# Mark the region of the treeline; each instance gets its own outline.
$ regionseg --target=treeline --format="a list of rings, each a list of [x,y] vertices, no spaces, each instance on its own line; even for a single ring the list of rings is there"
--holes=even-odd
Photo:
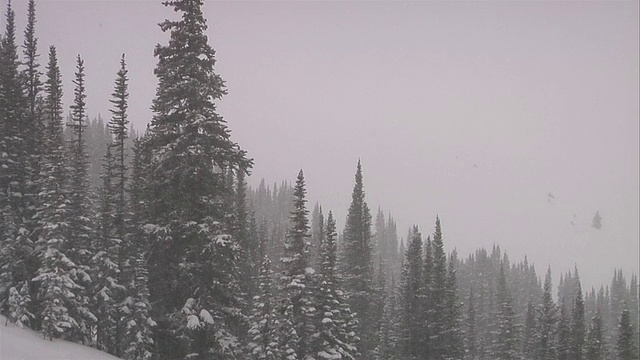
[[[69,117],[63,117],[62,83],[55,46],[49,47],[46,65],[41,69],[37,47],[35,3],[30,0],[21,56],[16,40],[14,13],[9,2],[6,13],[6,28],[0,42],[0,309],[7,321],[39,331],[47,339],[64,339],[92,346],[125,359],[601,359],[638,359],[638,282],[634,274],[628,285],[622,272],[616,270],[611,285],[583,293],[577,269],[562,276],[555,297],[549,268],[543,282],[528,260],[513,265],[497,245],[489,252],[482,248],[463,260],[445,252],[443,230],[439,217],[427,237],[414,225],[402,240],[393,217],[379,208],[374,218],[366,201],[362,165],[357,165],[351,202],[340,234],[333,214],[317,204],[309,211],[302,169],[294,183],[249,188],[245,179],[254,163],[231,137],[225,119],[216,111],[216,103],[226,92],[222,78],[214,72],[215,58],[207,38],[201,0],[174,0],[165,4],[182,15],[178,20],[161,22],[160,28],[171,35],[168,45],[156,45],[158,87],[152,106],[153,116],[145,134],[131,133],[128,117],[128,73],[124,54],[114,80],[109,121],[87,120],[84,61],[78,55]]]

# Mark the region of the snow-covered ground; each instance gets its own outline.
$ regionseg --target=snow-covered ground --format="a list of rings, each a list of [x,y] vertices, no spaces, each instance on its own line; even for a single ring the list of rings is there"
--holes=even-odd
[[[22,329],[10,324],[5,326],[6,317],[0,316],[0,360],[117,360],[118,358],[89,347],[62,340],[57,340],[51,341],[43,339],[42,335],[26,328]]]

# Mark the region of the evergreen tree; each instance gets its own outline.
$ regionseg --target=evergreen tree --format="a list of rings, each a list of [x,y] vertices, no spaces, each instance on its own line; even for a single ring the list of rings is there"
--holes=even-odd
[[[281,335],[286,348],[294,350],[297,359],[304,359],[311,354],[311,336],[315,331],[313,319],[314,315],[313,276],[315,271],[308,267],[308,260],[307,239],[309,235],[309,225],[304,175],[300,169],[293,194],[293,209],[290,216],[290,226],[287,233],[284,256],[279,260],[283,263],[284,269],[280,278],[283,297],[281,303],[286,320],[282,324],[291,326],[285,329],[287,333]]]
[[[598,313],[592,318],[585,346],[586,350],[586,360],[599,360],[604,359],[606,354],[605,349],[603,329],[603,323],[598,310]]]
[[[317,359],[356,359],[359,355],[355,344],[358,339],[352,321],[353,317],[344,297],[344,293],[340,290],[339,281],[339,276],[337,272],[337,242],[336,224],[330,211],[328,216],[325,236],[320,237],[325,239],[322,243],[321,256],[322,261],[321,266],[320,290],[318,314],[320,318]]]
[[[362,355],[366,358],[371,356],[370,352],[375,348],[373,341],[376,331],[373,316],[370,312],[370,297],[373,292],[373,276],[371,235],[371,214],[365,199],[361,162],[358,161],[351,203],[348,210],[343,236],[343,245],[342,268],[344,276],[344,288],[349,290],[350,307],[354,312],[360,324],[362,342],[359,346]]]
[[[584,344],[586,336],[584,305],[580,283],[578,278],[577,283],[577,288],[574,306],[572,312],[571,325],[570,329],[571,333],[570,338],[570,360],[582,360],[584,351]]]
[[[571,335],[569,317],[567,313],[567,308],[565,304],[564,305],[564,298],[560,306],[560,316],[558,322],[558,338],[557,345],[558,343],[557,358],[559,360],[568,360],[570,357],[570,347]]]
[[[92,288],[92,280],[90,276],[89,265],[92,254],[91,249],[94,232],[91,225],[92,209],[89,197],[88,162],[85,134],[86,124],[86,104],[84,62],[78,54],[74,84],[74,102],[71,106],[71,117],[68,126],[73,130],[74,136],[69,142],[69,157],[70,161],[69,184],[69,215],[67,219],[69,232],[67,257],[76,265],[76,270],[72,274],[78,287],[75,292],[76,306],[69,309],[78,324],[72,336],[73,340],[85,343],[90,341],[90,329],[96,320],[95,316],[89,309],[90,302],[88,289]]]
[[[403,270],[402,295],[402,308],[403,310],[401,327],[404,333],[402,339],[403,353],[406,359],[418,359],[425,351],[423,340],[425,337],[425,324],[420,321],[416,321],[416,315],[423,313],[424,302],[423,291],[423,273],[424,267],[422,255],[422,237],[416,225],[412,226],[410,242],[408,246]]]
[[[535,338],[536,344],[536,359],[541,360],[551,360],[556,358],[556,333],[558,318],[557,307],[552,298],[552,279],[551,270],[549,267],[545,277],[542,303],[537,311]]]
[[[446,359],[462,359],[465,351],[461,319],[461,304],[458,299],[458,290],[456,273],[458,260],[456,251],[454,250],[449,257],[446,285],[446,295],[445,299],[446,307],[446,325],[445,329],[446,339]]]
[[[628,309],[625,308],[621,314],[618,329],[618,337],[616,347],[617,360],[634,360],[638,359],[638,350],[636,346],[636,337],[630,317],[630,313]]]
[[[66,255],[69,245],[67,220],[70,216],[67,197],[68,181],[62,126],[62,87],[61,76],[57,60],[56,48],[52,46],[49,50],[49,57],[47,69],[47,80],[45,84],[44,116],[46,121],[45,152],[42,170],[42,191],[40,195],[37,217],[40,229],[37,244],[40,265],[37,275],[33,280],[39,284],[38,300],[41,309],[38,315],[42,322],[41,329],[44,336],[51,339],[65,336],[78,323],[69,314],[69,308],[76,306],[75,293],[79,287],[71,276],[77,266]]]
[[[157,325],[150,315],[149,291],[147,282],[148,278],[145,256],[142,252],[136,259],[132,288],[134,289],[135,296],[128,298],[127,301],[131,310],[131,316],[126,322],[126,331],[124,335],[125,345],[124,357],[128,360],[147,360],[152,358],[152,353],[154,342],[152,335],[152,329]]]
[[[214,49],[209,45],[206,33],[207,25],[202,12],[203,0],[176,0],[163,3],[179,13],[179,19],[162,21],[159,28],[170,33],[169,45],[157,45],[155,52],[158,62],[155,73],[159,81],[152,107],[154,114],[142,146],[148,160],[144,186],[142,191],[146,214],[143,222],[151,244],[148,263],[149,273],[150,302],[154,304],[152,314],[158,323],[155,333],[156,355],[160,358],[177,358],[189,355],[200,359],[214,357],[221,359],[238,357],[241,353],[238,336],[246,321],[242,313],[242,300],[238,277],[239,246],[229,233],[233,233],[232,214],[226,213],[222,200],[234,193],[224,176],[230,172],[247,171],[253,165],[244,152],[230,138],[230,132],[224,119],[217,112],[217,102],[226,92],[222,78],[214,70],[216,61]]]
[[[447,312],[447,262],[442,233],[440,219],[436,216],[435,230],[431,244],[433,249],[433,265],[431,277],[431,283],[429,299],[431,308],[431,328],[429,334],[431,341],[431,352],[434,359],[439,360],[446,359],[448,350],[446,346]]]
[[[494,356],[500,360],[512,360],[519,359],[518,344],[518,339],[517,328],[515,322],[515,316],[512,305],[512,300],[509,291],[506,278],[505,268],[504,264],[501,264],[498,280],[497,298],[498,304],[496,341],[494,345]]]
[[[469,294],[468,300],[467,317],[466,342],[466,347],[468,354],[468,359],[474,360],[479,358],[477,330],[476,313],[474,302],[474,297],[473,288],[471,288]]]
[[[530,300],[527,305],[527,310],[525,320],[524,329],[522,333],[522,337],[521,341],[522,347],[522,353],[525,358],[529,359],[533,359],[535,355],[535,340],[534,333],[536,328],[535,309],[533,304]]]
[[[253,299],[253,309],[250,321],[251,326],[248,333],[249,342],[248,345],[248,354],[252,359],[259,360],[276,360],[279,354],[278,341],[273,306],[273,298],[271,281],[272,277],[271,262],[263,249],[261,250],[262,256],[262,261],[260,266],[259,285],[259,292]],[[266,248],[266,237],[261,244],[261,249]]]
[[[6,307],[10,289],[16,290],[28,287],[31,279],[28,262],[33,251],[33,243],[29,236],[29,226],[25,223],[32,215],[26,200],[27,183],[31,180],[29,176],[29,150],[26,146],[25,137],[29,130],[25,125],[26,115],[26,101],[22,78],[20,72],[16,41],[15,15],[10,2],[7,3],[5,32],[0,42],[0,198],[0,301],[4,304],[0,310],[3,314],[7,312]],[[26,307],[28,307],[28,299],[24,298]]]

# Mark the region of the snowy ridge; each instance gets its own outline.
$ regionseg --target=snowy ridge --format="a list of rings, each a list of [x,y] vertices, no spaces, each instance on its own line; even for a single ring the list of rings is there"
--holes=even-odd
[[[0,360],[119,360],[116,357],[89,347],[63,340],[55,340],[51,341],[43,339],[42,335],[26,328],[20,328],[11,324],[5,326],[6,318],[0,315]]]

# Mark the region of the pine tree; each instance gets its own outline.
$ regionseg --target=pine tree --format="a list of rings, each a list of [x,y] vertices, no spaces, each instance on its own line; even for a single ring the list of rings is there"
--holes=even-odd
[[[467,323],[465,341],[466,339],[466,348],[468,352],[468,357],[470,360],[474,360],[479,358],[479,351],[478,336],[475,304],[473,288],[471,288],[469,294],[468,300],[467,317]]]
[[[574,305],[572,312],[570,331],[571,332],[570,339],[570,360],[582,360],[584,351],[584,344],[586,336],[584,305],[581,287],[580,284],[579,279],[577,279],[577,288]]]
[[[494,354],[497,360],[512,360],[519,359],[518,346],[518,339],[517,328],[515,322],[515,316],[512,305],[512,300],[507,283],[504,263],[501,264],[498,280],[497,298],[498,304],[496,341],[494,345]]]
[[[157,356],[161,358],[178,358],[189,354],[196,358],[216,357],[223,359],[237,357],[241,354],[238,335],[246,320],[242,312],[242,300],[238,277],[239,246],[232,236],[233,226],[222,204],[225,197],[234,193],[225,179],[225,173],[250,170],[252,162],[230,137],[230,132],[224,119],[217,112],[217,102],[226,92],[222,78],[215,71],[215,53],[205,34],[207,27],[202,11],[203,0],[177,0],[164,3],[180,14],[178,20],[166,20],[159,25],[162,30],[170,33],[169,45],[157,45],[155,52],[158,62],[155,73],[159,81],[152,107],[154,115],[142,145],[143,152],[148,159],[146,179],[142,192],[146,215],[143,221],[152,245],[148,256],[150,300],[154,305],[152,314],[158,323],[155,337]]]
[[[69,246],[67,219],[71,216],[69,212],[68,189],[68,180],[62,126],[62,87],[61,76],[57,61],[56,49],[52,46],[49,50],[49,57],[47,69],[47,80],[45,85],[44,115],[46,120],[45,153],[42,170],[43,188],[40,196],[37,217],[40,229],[37,244],[40,266],[34,280],[39,286],[38,300],[41,308],[39,315],[43,335],[51,339],[66,336],[72,327],[78,326],[76,320],[69,315],[69,309],[75,305],[75,293],[79,287],[71,276],[77,266],[65,254]]]
[[[289,329],[285,327],[286,333],[280,335],[287,348],[294,350],[296,359],[304,359],[311,354],[311,336],[315,331],[313,322],[314,312],[313,304],[314,300],[312,291],[314,286],[313,282],[314,270],[308,267],[308,260],[307,239],[309,235],[309,225],[304,175],[300,169],[293,194],[293,209],[290,216],[290,226],[287,232],[284,255],[280,260],[283,264],[283,271],[280,278],[282,294],[281,304],[286,320],[281,324],[290,325]]]
[[[634,360],[638,359],[638,350],[636,346],[635,334],[630,317],[630,311],[625,307],[621,314],[618,329],[618,337],[616,347],[617,360]]]
[[[458,299],[458,289],[456,273],[458,260],[455,249],[450,256],[448,264],[448,269],[446,283],[446,294],[445,298],[446,310],[446,325],[445,329],[446,339],[446,359],[462,359],[465,351],[464,346],[463,334],[461,320],[461,304]]]
[[[585,346],[586,350],[586,360],[599,360],[604,359],[606,354],[605,349],[603,328],[603,324],[602,320],[598,311],[594,317],[592,318]]]
[[[25,222],[32,214],[26,201],[27,184],[30,180],[30,166],[29,149],[25,143],[28,130],[25,124],[26,116],[26,101],[22,78],[18,68],[19,64],[16,41],[15,14],[9,1],[7,5],[5,35],[1,38],[0,55],[0,217],[0,301],[6,305],[10,289],[14,287],[18,289],[29,286],[31,276],[28,264],[34,247],[30,237],[29,228]],[[4,305],[0,311],[5,314],[7,310]]]
[[[379,340],[375,353],[376,353],[375,360],[397,360],[401,359],[400,354],[400,350],[398,345],[400,338],[400,323],[398,320],[401,315],[399,312],[398,301],[399,295],[392,277],[391,287],[390,285],[391,291],[386,297],[378,336]]]
[[[447,320],[445,315],[447,312],[447,262],[442,233],[440,219],[436,217],[435,229],[432,242],[433,254],[433,265],[431,277],[431,285],[429,298],[431,310],[431,328],[429,334],[431,342],[431,353],[436,360],[441,360],[447,358],[446,337]]]
[[[370,302],[369,298],[373,292],[373,280],[371,218],[370,211],[365,199],[361,162],[358,161],[351,203],[348,210],[346,222],[343,234],[343,251],[341,267],[344,275],[344,288],[349,290],[349,301],[351,308],[355,313],[360,325],[362,342],[359,347],[364,358],[371,357],[370,353],[375,347],[373,341],[376,331],[373,316],[370,312]]]
[[[423,273],[424,267],[422,255],[422,238],[417,226],[412,226],[410,242],[407,249],[403,272],[402,291],[401,289],[403,315],[402,313],[402,328],[404,332],[402,339],[403,353],[406,359],[418,359],[425,351],[423,340],[425,337],[425,330],[424,323],[420,321],[416,321],[416,315],[422,313],[424,304],[423,277]]]
[[[555,359],[557,346],[556,339],[557,324],[558,320],[557,307],[552,298],[552,279],[551,270],[549,267],[545,277],[542,303],[537,310],[535,338],[536,344],[536,359],[541,360],[550,360]]]
[[[521,345],[522,343],[522,353],[525,358],[529,359],[533,359],[535,355],[535,338],[534,334],[536,327],[535,308],[532,302],[528,300],[524,328],[522,334]]]
[[[565,304],[563,299],[560,306],[560,316],[558,322],[558,336],[557,345],[558,343],[557,358],[559,360],[568,360],[570,356],[570,347],[571,335],[569,319],[567,312],[567,308]]]
[[[154,343],[152,336],[153,329],[157,324],[150,315],[151,311],[149,300],[149,291],[147,282],[148,276],[145,257],[144,253],[141,253],[136,260],[134,275],[134,279],[132,287],[135,291],[135,295],[127,299],[129,307],[131,310],[130,318],[126,321],[126,330],[124,337],[126,347],[124,353],[125,358],[129,360],[147,360],[152,358],[152,351]]]
[[[90,329],[97,320],[88,308],[90,302],[88,289],[92,288],[92,280],[90,276],[89,265],[92,254],[91,247],[94,231],[91,225],[92,213],[92,207],[89,197],[88,162],[85,133],[86,125],[86,104],[84,62],[78,54],[74,84],[74,102],[71,106],[71,120],[67,125],[73,130],[74,136],[69,142],[70,165],[69,180],[69,215],[67,219],[69,232],[67,257],[77,266],[73,274],[75,282],[78,286],[75,293],[76,306],[69,309],[78,324],[72,335],[73,340],[85,343],[90,341]]]
[[[322,242],[321,257],[322,261],[321,265],[320,292],[318,314],[319,324],[319,335],[316,355],[318,359],[357,359],[359,355],[356,345],[357,337],[353,322],[353,317],[345,299],[339,283],[339,275],[337,271],[337,237],[335,219],[330,211],[327,220],[326,233]]]
[[[248,354],[252,359],[259,360],[276,360],[278,357],[278,340],[274,315],[272,287],[272,277],[271,262],[269,258],[266,254],[266,239],[265,237],[260,246],[261,250],[262,260],[260,267],[259,282],[259,292],[253,299],[253,309],[250,321],[251,326],[248,332],[249,343],[248,344]]]

